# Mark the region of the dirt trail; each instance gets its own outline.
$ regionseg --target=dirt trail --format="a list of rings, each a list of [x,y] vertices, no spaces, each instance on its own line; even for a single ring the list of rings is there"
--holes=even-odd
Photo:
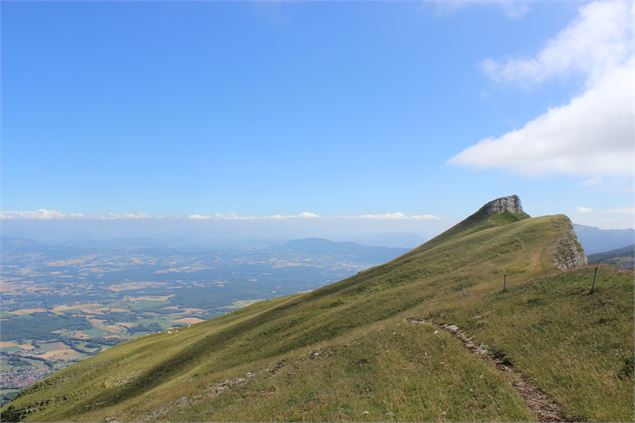
[[[526,380],[518,370],[514,369],[506,358],[493,354],[485,344],[477,344],[471,337],[454,325],[445,324],[441,325],[415,318],[408,318],[407,322],[413,324],[426,324],[434,326],[451,334],[456,338],[474,355],[481,359],[492,363],[500,373],[504,375],[510,382],[516,391],[520,394],[528,408],[535,414],[538,422],[564,422],[568,421],[565,417],[562,408],[556,402],[534,385]]]

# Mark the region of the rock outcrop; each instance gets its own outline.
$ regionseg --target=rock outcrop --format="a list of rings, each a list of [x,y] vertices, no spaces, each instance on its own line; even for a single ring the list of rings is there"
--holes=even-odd
[[[522,213],[523,210],[520,199],[517,195],[512,195],[510,196],[502,197],[491,201],[485,204],[479,211],[489,216],[506,212],[517,213]]]
[[[572,225],[570,222],[568,229],[562,238],[558,241],[553,258],[553,262],[554,266],[563,271],[575,268],[579,266],[586,265],[588,261],[583,249],[578,240]]]

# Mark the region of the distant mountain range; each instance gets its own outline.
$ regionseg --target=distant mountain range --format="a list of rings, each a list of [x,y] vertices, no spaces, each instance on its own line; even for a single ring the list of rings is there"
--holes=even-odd
[[[4,250],[9,249],[13,250],[20,249],[28,249],[33,248],[40,245],[35,241],[28,239],[14,237],[2,236],[0,239],[0,248]]]
[[[596,227],[574,224],[574,228],[577,236],[584,249],[587,256],[598,253],[612,250],[631,245],[635,243],[635,230],[631,229],[601,229]]]
[[[250,248],[264,248],[277,249],[286,253],[293,252],[313,254],[342,254],[366,261],[379,263],[390,260],[423,243],[425,239],[417,235],[411,234],[385,234],[383,237],[371,240],[367,243],[362,244],[355,242],[340,242],[314,237],[292,240],[280,245],[274,245],[263,242],[239,242],[235,241],[227,243],[227,249],[240,250],[248,244]],[[27,250],[36,248],[62,246],[67,247],[96,248],[205,248],[224,249],[225,242],[218,242],[211,244],[193,243],[184,238],[175,238],[166,240],[145,238],[120,238],[105,240],[82,240],[57,244],[51,243],[40,243],[29,239],[3,236],[0,239],[0,245],[3,249],[20,250]],[[603,252],[610,251],[635,244],[635,229],[603,229],[585,225],[573,224],[574,230],[587,256]]]
[[[281,245],[270,245],[255,247],[258,251],[268,251],[272,254],[284,257],[290,254],[338,256],[353,261],[374,264],[386,262],[407,252],[410,248],[400,247],[391,247],[362,245],[354,242],[338,242],[320,238],[305,238],[286,242]],[[133,238],[129,239],[95,240],[96,241],[84,240],[58,244],[42,243],[28,239],[3,236],[0,239],[0,247],[6,252],[27,252],[56,249],[72,250],[101,248],[102,249],[136,249],[140,250],[153,248],[172,249],[207,249],[224,250],[220,247],[202,246],[190,243],[185,239],[162,240]],[[240,246],[232,245],[227,248],[232,251],[240,250]]]
[[[408,251],[408,248],[361,245],[353,242],[336,242],[321,238],[306,238],[302,239],[289,241],[282,245],[280,248],[286,252],[296,252],[306,254],[323,254],[354,257],[360,261],[377,262],[383,262],[388,261],[401,255]]]

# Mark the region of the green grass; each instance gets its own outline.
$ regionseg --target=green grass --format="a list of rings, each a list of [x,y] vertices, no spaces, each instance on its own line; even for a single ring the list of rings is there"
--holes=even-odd
[[[446,334],[434,334],[434,329],[418,327],[395,321],[386,324],[374,325],[356,336],[343,337],[318,349],[321,354],[312,360],[307,353],[291,358],[278,374],[268,377],[257,377],[252,384],[241,386],[211,403],[204,395],[182,407],[173,407],[163,417],[170,421],[210,420],[215,421],[238,421],[253,420],[255,416],[265,416],[269,419],[290,421],[299,420],[318,421],[351,420],[370,421],[395,419],[402,421],[457,420],[462,421],[489,420],[492,415],[504,420],[525,420],[530,418],[515,392],[504,388],[504,382],[496,371],[481,361],[466,354],[462,347]],[[460,373],[453,370],[461,367]]]
[[[523,215],[502,214],[492,219],[474,215],[457,227],[397,259],[310,293],[259,302],[233,313],[174,332],[140,337],[57,373],[30,388],[3,410],[3,419],[19,417],[40,421],[62,420],[141,419],[180,421],[221,420],[225,421],[304,420],[319,421],[396,420],[511,421],[535,419],[511,385],[490,364],[472,356],[456,339],[431,327],[404,323],[408,316],[425,316],[458,324],[474,331],[475,336],[509,355],[515,366],[564,406],[567,415],[580,419],[632,420],[633,378],[616,375],[632,355],[633,312],[632,273],[602,272],[598,293],[588,296],[588,270],[559,274],[551,263],[556,244],[572,225],[564,215],[530,218]],[[251,371],[258,376],[219,395],[210,395],[210,388],[227,379],[241,377]],[[589,324],[601,319],[618,323],[609,330]],[[282,361],[285,365],[275,374],[260,371]],[[503,273],[509,276],[510,290],[500,294]],[[585,399],[596,388],[608,394]],[[320,355],[313,360],[308,356],[319,349]],[[595,308],[598,301],[604,301],[601,311]]]
[[[592,267],[535,280],[532,284],[517,286],[504,293],[499,293],[445,310],[432,317],[443,322],[451,322],[465,328],[479,340],[501,352],[526,375],[563,404],[570,419],[576,421],[628,421],[633,419],[633,345],[635,341],[633,334],[633,274],[621,272],[609,266],[601,268],[597,282],[598,288],[595,293],[589,294],[593,273]]]
[[[8,401],[14,398],[19,392],[19,390],[13,389],[0,389],[0,401],[3,402]]]

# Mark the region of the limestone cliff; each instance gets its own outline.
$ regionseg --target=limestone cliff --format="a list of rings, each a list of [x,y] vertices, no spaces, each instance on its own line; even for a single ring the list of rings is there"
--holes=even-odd
[[[510,196],[502,197],[491,201],[485,204],[479,211],[489,216],[506,212],[517,213],[522,213],[523,210],[520,199],[517,195],[512,195]]]
[[[554,252],[553,261],[554,266],[561,270],[568,270],[579,266],[586,265],[588,261],[585,255],[582,247],[578,241],[576,234],[571,223],[569,223],[569,227],[557,244]]]

